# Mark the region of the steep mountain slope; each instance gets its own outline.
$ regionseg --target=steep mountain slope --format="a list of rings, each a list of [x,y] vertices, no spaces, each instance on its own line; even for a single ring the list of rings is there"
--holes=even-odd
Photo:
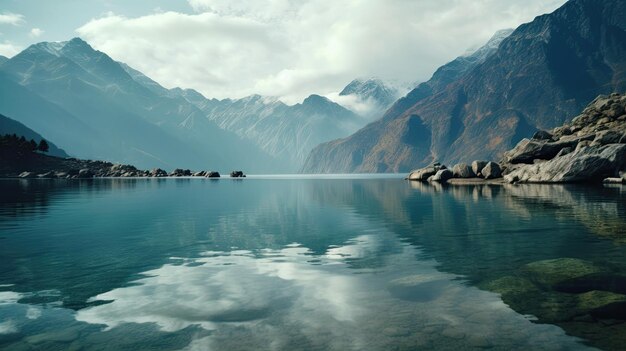
[[[22,124],[18,122],[0,114],[0,135],[12,134],[16,134],[18,136],[24,136],[28,140],[34,140],[38,143],[45,138],[36,132]],[[50,140],[46,139],[49,146],[48,155],[60,157],[69,157],[65,151],[59,148]]]
[[[84,125],[97,132],[101,137],[92,146],[93,151],[80,156],[84,157],[104,159],[116,162],[131,163],[143,168],[158,167],[172,168],[178,166],[198,168],[216,167],[267,170],[271,160],[251,144],[247,143],[231,133],[222,130],[204,117],[203,112],[181,97],[162,96],[135,81],[122,66],[103,53],[93,49],[81,39],[76,38],[68,42],[58,43],[41,43],[31,46],[2,65],[1,69],[14,81],[73,115]],[[73,131],[68,140],[82,137],[80,131]],[[36,129],[48,136],[58,131]],[[26,101],[16,109],[27,108]],[[19,120],[23,114],[10,114]],[[48,111],[34,111],[40,116]],[[60,143],[66,139],[55,139]]]
[[[388,110],[383,119],[368,126],[348,138],[319,146],[310,154],[304,170],[322,172],[342,171],[381,172],[390,171],[403,172],[436,160],[452,163],[461,160],[483,158],[496,159],[523,137],[538,129],[547,129],[561,124],[599,94],[626,90],[626,23],[623,19],[626,14],[626,3],[618,0],[572,0],[551,14],[538,17],[533,21],[518,28],[500,44],[495,53],[441,90],[428,91],[418,87]]]
[[[338,95],[334,100],[363,117],[369,121],[380,116],[386,110],[401,96],[400,89],[384,82],[380,79],[376,78],[369,78],[365,79],[355,79],[348,84]]]
[[[9,60],[7,57],[0,55],[0,65],[1,65],[5,62]]]
[[[254,95],[239,99],[208,99],[195,90],[178,88],[166,89],[141,73],[122,63],[123,69],[139,84],[164,98],[181,100],[194,106],[201,111],[202,116],[217,124],[220,128],[233,133],[254,146],[250,148],[259,148],[271,157],[272,171],[295,172],[300,169],[312,148],[326,141],[349,135],[363,125],[363,121],[357,115],[326,98],[316,95],[311,95],[300,104],[289,106],[276,99]]]

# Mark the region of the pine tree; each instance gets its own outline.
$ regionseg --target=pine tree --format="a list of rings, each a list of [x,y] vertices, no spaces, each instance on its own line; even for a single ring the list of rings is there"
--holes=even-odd
[[[49,146],[45,139],[41,139],[41,140],[37,148],[37,150],[38,150],[42,152],[48,152],[49,148]]]

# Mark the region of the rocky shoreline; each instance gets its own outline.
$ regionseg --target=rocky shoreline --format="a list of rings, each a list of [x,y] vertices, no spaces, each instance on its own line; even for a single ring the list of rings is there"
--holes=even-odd
[[[116,164],[104,161],[82,160],[74,158],[61,158],[35,153],[27,155],[22,155],[18,158],[5,156],[2,160],[0,167],[0,178],[43,179],[80,179],[103,178],[135,178],[190,177],[199,177],[216,179],[221,177],[220,172],[207,170],[195,171],[187,169],[176,169],[169,173],[161,168],[156,168],[149,170],[141,170],[132,165]],[[235,178],[246,177],[242,171],[232,171],[230,177]]]
[[[531,139],[523,139],[512,150],[505,152],[500,162],[475,160],[469,165],[465,163],[456,164],[450,169],[444,165],[437,163],[411,172],[406,179],[415,181],[460,184],[473,184],[486,182],[497,183],[626,183],[626,95],[614,93],[599,96],[568,124],[546,131],[537,131]]]

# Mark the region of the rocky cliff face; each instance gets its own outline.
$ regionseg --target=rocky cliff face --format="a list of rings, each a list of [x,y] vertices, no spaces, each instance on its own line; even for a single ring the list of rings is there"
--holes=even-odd
[[[511,183],[518,182],[538,182],[545,183],[564,182],[601,181],[622,182],[626,181],[626,95],[612,94],[608,96],[599,96],[578,116],[569,123],[549,131],[537,132],[532,139],[524,139],[513,149],[505,153],[503,163],[506,168],[505,180]]]
[[[402,172],[437,160],[451,163],[469,159],[497,159],[526,135],[532,134],[535,130],[555,127],[563,123],[598,95],[626,89],[626,23],[623,19],[626,14],[626,3],[622,1],[572,0],[553,13],[537,17],[534,21],[519,27],[499,45],[497,50],[483,61],[449,83],[421,85],[391,107],[380,120],[367,126],[348,138],[329,142],[314,149],[304,167],[304,172]]]

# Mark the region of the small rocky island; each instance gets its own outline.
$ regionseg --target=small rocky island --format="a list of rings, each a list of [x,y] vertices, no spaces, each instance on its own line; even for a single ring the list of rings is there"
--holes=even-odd
[[[523,139],[512,150],[505,152],[500,162],[486,161],[474,161],[470,164],[460,163],[449,169],[444,165],[436,163],[424,168],[412,171],[406,179],[418,181],[463,183],[468,182],[547,183],[590,183],[595,182],[626,183],[626,95],[614,93],[599,96],[568,124],[546,131],[538,131],[529,139]]]

